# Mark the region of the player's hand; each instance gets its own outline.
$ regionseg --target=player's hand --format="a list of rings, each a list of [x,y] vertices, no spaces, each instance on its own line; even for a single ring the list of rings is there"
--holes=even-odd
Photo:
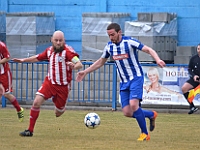
[[[195,82],[200,82],[199,80],[199,76],[197,75],[195,75],[193,79],[194,79]]]
[[[13,58],[12,61],[20,63],[24,62],[24,59]]]
[[[71,62],[66,62],[67,65],[72,69],[74,69],[75,64]]]
[[[162,68],[165,67],[166,64],[165,63],[163,60],[158,60],[157,63],[158,66]]]
[[[82,81],[85,76],[86,76],[86,72],[85,71],[81,71],[77,73],[76,81],[78,82]]]

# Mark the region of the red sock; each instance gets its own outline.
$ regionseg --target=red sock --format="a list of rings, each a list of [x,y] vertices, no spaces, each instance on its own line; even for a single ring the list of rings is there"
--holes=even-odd
[[[14,100],[11,102],[14,107],[15,107],[17,111],[18,113],[21,109],[21,107],[20,107],[18,102],[15,97]]]
[[[31,132],[33,132],[35,124],[40,112],[40,108],[38,108],[32,107],[30,111],[30,119],[29,126],[28,130]]]

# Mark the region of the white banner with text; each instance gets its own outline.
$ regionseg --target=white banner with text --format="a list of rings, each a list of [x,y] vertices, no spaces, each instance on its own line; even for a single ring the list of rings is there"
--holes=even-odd
[[[168,67],[160,68],[156,66],[142,66],[144,73],[143,99],[142,104],[156,104],[183,105],[189,105],[182,93],[181,87],[189,78],[187,67],[183,67],[179,66],[175,67]],[[199,95],[198,93],[194,100],[194,104],[196,105],[200,105],[200,100]]]

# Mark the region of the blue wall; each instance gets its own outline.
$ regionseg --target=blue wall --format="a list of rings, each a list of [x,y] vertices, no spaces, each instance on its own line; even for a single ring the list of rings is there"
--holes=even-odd
[[[64,31],[66,40],[68,44],[73,46],[78,53],[81,54],[81,45],[82,13],[87,12],[123,12],[130,13],[133,20],[137,20],[137,12],[173,12],[177,13],[178,19],[178,46],[192,46],[197,45],[200,41],[200,30],[199,26],[200,22],[200,0],[150,0],[128,0],[124,1],[120,0],[87,0],[83,1],[79,0],[50,0],[46,1],[36,0],[0,0],[0,11],[11,12],[55,12],[56,22],[56,30],[58,29]]]

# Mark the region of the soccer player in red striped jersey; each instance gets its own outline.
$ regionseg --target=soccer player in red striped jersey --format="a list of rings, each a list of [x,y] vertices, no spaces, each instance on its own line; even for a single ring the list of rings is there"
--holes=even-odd
[[[64,33],[61,31],[55,31],[51,39],[52,45],[53,46],[48,47],[45,51],[40,54],[32,56],[32,57],[20,59],[14,58],[13,61],[18,62],[32,62],[32,63],[40,61],[49,61],[49,67],[48,74],[44,80],[43,84],[41,86],[37,92],[32,107],[30,111],[30,117],[29,128],[18,135],[22,136],[33,136],[34,127],[40,111],[40,107],[44,101],[52,97],[52,100],[55,105],[55,113],[56,117],[60,116],[64,113],[69,91],[70,91],[70,83],[72,79],[72,69],[80,69],[82,68],[82,64],[78,57],[80,56],[75,52],[73,48],[65,44]]]
[[[22,107],[21,108],[16,98],[12,93],[11,95],[12,89],[12,76],[8,62],[10,57],[10,55],[6,45],[2,42],[0,40],[0,97],[4,96],[7,100],[8,99],[15,108],[17,112],[19,121],[22,122],[24,118],[24,114],[23,113],[24,111]]]

